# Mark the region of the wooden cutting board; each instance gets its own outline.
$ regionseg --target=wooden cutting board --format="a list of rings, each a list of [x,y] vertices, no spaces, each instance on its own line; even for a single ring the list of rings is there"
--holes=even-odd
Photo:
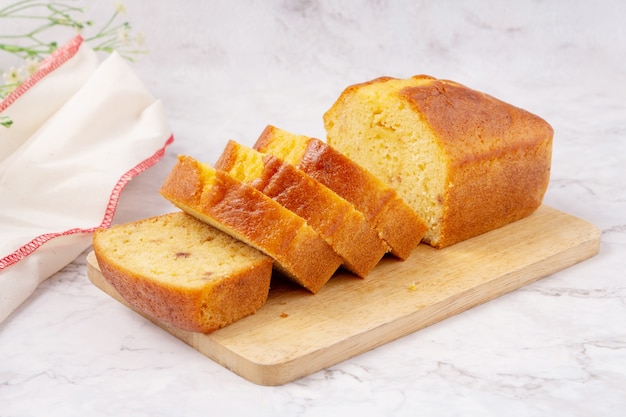
[[[591,257],[599,252],[600,232],[595,226],[580,219],[543,205],[532,216],[440,251],[421,244],[405,262],[387,256],[365,280],[339,271],[318,294],[313,295],[283,281],[273,280],[267,304],[255,314],[210,334],[202,334],[185,331],[154,321],[158,325],[211,359],[251,382],[262,385],[281,385],[328,367],[452,316]],[[126,304],[102,276],[92,252],[88,257],[88,277],[95,285],[114,298]]]

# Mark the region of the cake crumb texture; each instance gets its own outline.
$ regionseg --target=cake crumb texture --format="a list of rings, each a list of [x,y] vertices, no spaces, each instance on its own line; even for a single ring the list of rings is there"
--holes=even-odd
[[[405,79],[385,77],[347,87],[324,116],[328,144],[358,163],[397,191],[429,226],[423,241],[435,247],[442,248],[497,228],[527,216],[536,210],[541,203],[549,182],[553,131],[552,127],[538,116],[455,82],[421,75]]]
[[[275,201],[303,218],[335,251],[343,260],[343,267],[364,279],[387,252],[388,247],[361,212],[355,209],[352,204],[295,166],[272,155],[262,153],[230,140],[214,167],[225,171],[237,179],[253,186]]]
[[[343,261],[334,251],[304,219],[270,198],[252,186],[238,180],[224,171],[200,162],[189,156],[180,155],[161,188],[160,193],[180,209],[255,248],[273,258],[275,268],[301,286],[314,293],[318,292],[332,276]]]
[[[319,139],[297,134],[270,125],[265,128],[253,147],[261,152],[274,155],[294,165],[351,203],[356,209],[360,211],[389,247],[391,254],[400,259],[406,259],[419,244],[426,231],[426,224],[409,204],[403,200],[396,191],[362,166]]]
[[[257,250],[183,212],[176,212],[97,230],[94,235],[93,244],[95,254],[104,277],[132,307],[153,318],[185,330],[206,333],[225,326],[257,311],[267,301],[272,271],[272,259]]]

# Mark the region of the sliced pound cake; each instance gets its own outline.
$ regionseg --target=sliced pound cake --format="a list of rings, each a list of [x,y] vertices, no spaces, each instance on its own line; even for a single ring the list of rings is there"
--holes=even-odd
[[[343,260],[344,267],[360,277],[366,277],[389,249],[360,211],[356,210],[352,204],[293,165],[283,161],[272,155],[262,153],[231,140],[227,145],[214,167],[227,172],[236,179],[253,186],[278,203],[305,219],[310,226],[319,233]]]
[[[416,213],[393,189],[362,167],[319,139],[291,133],[270,125],[262,133],[253,148],[264,153],[271,154],[297,167],[351,203],[361,212],[391,249],[391,253],[401,259],[406,259],[420,242],[426,230],[426,225]]]
[[[342,263],[342,260],[318,233],[309,226],[303,218],[290,211],[255,188],[234,178],[225,172],[198,161],[188,156],[181,155],[162,186],[160,192],[165,198],[184,211],[205,222],[256,248],[274,259],[276,268],[286,276],[315,294],[332,276]]]
[[[98,230],[94,233],[93,248],[103,276],[132,307],[148,316],[173,326],[189,331],[206,333],[221,328],[257,311],[267,300],[272,270],[272,261],[270,257],[218,230],[182,212],[177,212]]]

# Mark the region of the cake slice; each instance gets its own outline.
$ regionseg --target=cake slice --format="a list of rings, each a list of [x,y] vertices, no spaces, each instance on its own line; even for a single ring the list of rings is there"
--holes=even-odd
[[[326,242],[307,224],[305,220],[251,186],[235,179],[227,173],[200,162],[188,156],[181,155],[162,186],[160,192],[165,198],[184,211],[205,222],[256,248],[274,259],[276,269],[311,292],[317,293],[340,266],[343,261]]]
[[[270,257],[218,230],[182,212],[177,212],[97,230],[94,234],[93,241],[94,252],[103,276],[131,306],[141,313],[167,324],[189,331],[206,333],[221,328],[257,311],[267,300],[272,270],[272,261]]]
[[[231,140],[227,145],[214,167],[229,173],[233,177],[240,181],[251,185],[272,199],[301,217],[342,257],[344,267],[360,277],[366,277],[388,250],[388,246],[371,226],[362,213],[346,200],[293,165],[282,161],[273,155],[262,153]]]
[[[406,259],[420,242],[426,230],[426,225],[416,213],[394,190],[365,169],[319,139],[298,135],[270,125],[266,127],[253,147],[260,152],[271,154],[297,167],[354,205],[365,217],[388,245],[392,254],[401,259]]]
[[[550,125],[538,116],[456,82],[421,75],[405,79],[385,77],[347,87],[324,116],[328,143],[393,187],[429,225],[424,241],[435,247],[442,248],[497,228],[527,216],[540,206],[549,181],[553,131]]]

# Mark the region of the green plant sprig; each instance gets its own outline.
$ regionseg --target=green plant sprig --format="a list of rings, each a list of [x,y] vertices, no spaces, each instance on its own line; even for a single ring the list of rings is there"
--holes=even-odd
[[[9,117],[5,116],[0,116],[0,126],[2,126],[6,128],[10,127],[13,123],[13,122]]]
[[[139,34],[133,34],[131,24],[127,21],[120,21],[126,10],[125,6],[118,1],[115,2],[114,11],[106,22],[93,34],[83,33],[96,25],[93,21],[82,19],[86,10],[76,4],[77,0],[52,1],[32,0],[19,0],[0,9],[0,22],[4,19],[18,19],[30,23],[30,27],[21,33],[13,34],[0,34],[0,53],[4,53],[23,61],[25,65],[18,67],[0,68],[4,81],[0,80],[0,100],[4,99],[30,75],[36,71],[38,63],[56,50],[60,43],[52,38],[52,29],[67,28],[83,35],[84,42],[89,43],[93,50],[108,53],[116,51],[124,58],[134,62],[134,56],[147,53],[143,46],[143,37]],[[12,124],[6,116],[1,116],[0,126],[8,127]]]
[[[73,14],[84,13],[84,9],[74,6],[58,2],[45,3],[37,0],[21,0],[0,10],[0,19],[19,19],[42,23],[25,33],[6,35],[0,35],[0,50],[10,53],[22,59],[31,58],[42,59],[57,49],[59,43],[55,41],[46,41],[40,38],[39,35],[54,27],[68,27],[80,32],[87,26],[91,26],[94,22],[78,20]],[[22,41],[17,43],[14,41]]]

